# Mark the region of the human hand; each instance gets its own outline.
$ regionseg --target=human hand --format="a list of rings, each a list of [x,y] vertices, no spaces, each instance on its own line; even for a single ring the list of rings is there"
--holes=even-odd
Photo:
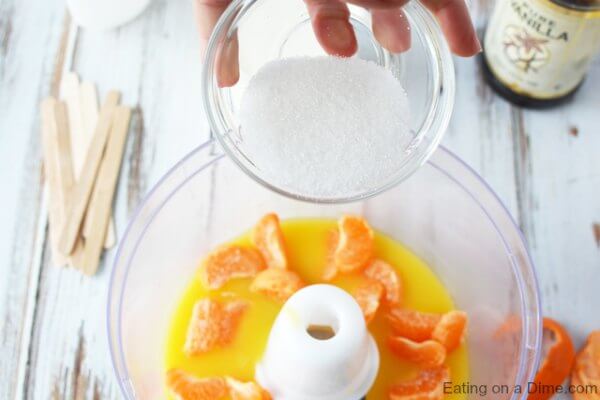
[[[381,45],[392,52],[401,52],[410,48],[410,32],[408,22],[401,8],[410,0],[305,0],[317,40],[328,54],[351,57],[357,50],[357,43],[354,31],[349,21],[350,12],[347,4],[354,4],[371,10],[373,34]],[[466,5],[465,0],[418,0],[434,14],[439,22],[451,50],[457,55],[466,57],[475,55],[481,51],[481,46],[477,37]],[[206,43],[218,19],[232,0],[194,0],[196,18],[201,40]],[[219,85],[228,86],[235,84],[239,76],[239,70],[237,64],[237,45],[231,45],[225,50],[219,70]]]

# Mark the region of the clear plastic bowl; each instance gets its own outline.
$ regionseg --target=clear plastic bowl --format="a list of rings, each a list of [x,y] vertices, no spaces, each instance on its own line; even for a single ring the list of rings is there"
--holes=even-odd
[[[304,0],[236,0],[228,8],[217,24],[207,48],[203,78],[203,95],[205,111],[213,133],[219,141],[228,155],[247,173],[262,184],[290,197],[315,202],[343,202],[367,198],[397,184],[415,172],[434,152],[446,130],[454,103],[455,81],[452,58],[444,38],[434,18],[416,1],[411,2],[403,8],[411,27],[412,44],[410,50],[399,54],[393,54],[382,48],[373,36],[370,13],[362,8],[351,6],[351,21],[354,27],[359,45],[356,56],[374,62],[391,71],[406,90],[410,103],[410,129],[412,135],[402,154],[397,155],[401,160],[397,170],[391,175],[361,192],[344,193],[340,191],[336,196],[319,197],[301,192],[290,186],[284,187],[270,180],[265,172],[259,169],[244,145],[244,131],[238,119],[240,101],[250,79],[264,64],[275,59],[286,57],[324,55],[312,31],[310,20]],[[219,87],[217,72],[221,66],[220,54],[239,54],[240,79],[232,87]]]
[[[470,314],[468,344],[472,385],[505,385],[524,385],[533,378],[540,352],[541,326],[539,295],[533,268],[522,235],[507,211],[489,187],[466,165],[441,147],[424,166],[402,184],[367,200],[343,204],[317,204],[295,200],[267,189],[243,173],[231,159],[214,152],[214,143],[207,143],[194,151],[173,168],[148,195],[134,215],[119,246],[110,281],[107,316],[110,350],[119,384],[126,399],[163,399],[165,337],[175,307],[194,274],[203,255],[214,246],[238,235],[248,229],[264,212],[275,211],[283,218],[319,217],[336,218],[343,213],[363,214],[373,226],[404,244],[429,265],[452,295],[457,306]],[[490,399],[526,399],[526,394],[489,394]]]

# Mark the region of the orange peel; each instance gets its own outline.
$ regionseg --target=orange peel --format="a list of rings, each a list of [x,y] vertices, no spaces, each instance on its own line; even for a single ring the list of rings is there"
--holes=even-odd
[[[379,259],[375,259],[368,265],[364,271],[364,275],[370,279],[380,282],[383,286],[385,290],[384,302],[389,305],[396,305],[400,303],[402,288],[402,282],[394,267],[384,261]]]
[[[227,386],[224,379],[220,377],[202,378],[197,378],[179,369],[172,369],[167,371],[166,380],[167,386],[170,392],[179,400],[219,400],[223,399],[227,396],[228,392]]]
[[[549,318],[544,318],[543,323],[543,331],[544,343],[542,349],[545,355],[536,374],[534,381],[535,385],[530,385],[533,387],[544,387],[544,390],[538,391],[534,390],[529,393],[528,400],[544,400],[548,399],[552,396],[557,385],[561,385],[568,376],[575,359],[575,350],[571,339],[568,333],[561,324],[554,320]]]
[[[231,244],[221,246],[212,252],[204,259],[200,272],[200,278],[204,285],[209,289],[219,289],[232,279],[253,277],[259,272],[265,269],[266,265],[260,253],[254,248]]]
[[[194,356],[205,353],[214,349],[214,348],[226,346],[234,339],[237,328],[242,317],[249,304],[242,300],[236,300],[225,303],[221,303],[210,299],[200,299],[194,306],[190,323],[189,324],[184,349],[185,354],[189,356]]]
[[[446,359],[446,348],[441,344],[433,340],[428,340],[421,342],[417,342],[401,337],[395,336],[391,336],[388,341],[388,344],[393,354],[406,361],[414,363],[423,368],[433,368],[442,366]]]
[[[252,243],[258,248],[264,259],[268,268],[275,268],[288,269],[288,261],[286,253],[286,249],[284,236],[280,226],[280,222],[278,216],[272,212],[264,216],[255,226],[252,233]]]
[[[293,271],[281,269],[269,268],[259,273],[254,279],[250,286],[250,291],[261,293],[274,300],[284,302],[297,291],[304,286],[304,283],[300,277]]]

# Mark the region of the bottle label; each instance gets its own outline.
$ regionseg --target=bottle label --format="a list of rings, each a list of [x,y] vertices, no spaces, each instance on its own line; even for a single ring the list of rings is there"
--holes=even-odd
[[[560,6],[548,0],[499,0],[489,23],[484,42],[486,58],[490,68],[498,80],[516,93],[539,99],[549,99],[561,97],[576,88],[584,78],[592,59],[600,48],[600,11],[577,11]]]

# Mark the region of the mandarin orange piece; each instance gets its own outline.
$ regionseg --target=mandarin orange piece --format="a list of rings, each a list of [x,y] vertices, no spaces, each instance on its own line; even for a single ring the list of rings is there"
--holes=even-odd
[[[445,347],[441,344],[433,340],[428,340],[421,342],[417,342],[398,336],[393,336],[389,338],[388,343],[390,348],[395,355],[404,360],[414,363],[423,368],[432,368],[441,366],[445,361],[447,352]]]
[[[444,382],[450,382],[450,375],[447,367],[444,366],[420,371],[418,375],[412,380],[395,384],[390,387],[389,392],[389,400],[442,400],[444,397]]]
[[[281,269],[269,268],[259,273],[254,279],[250,287],[250,291],[261,293],[277,301],[284,302],[298,290],[304,286],[302,279],[293,271]]]
[[[167,387],[177,400],[218,400],[223,399],[228,395],[227,386],[224,379],[219,377],[207,378],[200,379],[188,374],[182,370],[176,369],[172,369],[167,372]]]
[[[231,279],[252,277],[267,267],[260,253],[256,250],[252,248],[233,244],[228,244],[220,247],[213,251],[204,260],[200,272],[200,277],[204,285],[209,289],[219,289]]]
[[[357,288],[354,294],[354,296],[363,313],[367,325],[374,317],[379,307],[380,301],[384,293],[384,288],[382,284],[373,280],[367,280]]]
[[[365,276],[371,279],[379,282],[384,286],[385,292],[384,300],[387,305],[396,305],[400,302],[402,289],[401,281],[394,267],[382,260],[375,259],[367,266],[364,272]]]
[[[419,342],[426,340],[431,339],[433,331],[441,318],[440,314],[427,313],[404,309],[399,307],[395,307],[390,310],[387,316],[393,331],[397,335]]]
[[[338,271],[346,273],[359,270],[365,266],[371,258],[373,254],[374,240],[374,234],[372,230],[364,219],[359,217],[345,215],[338,221],[339,235],[339,239],[335,254],[335,263]]]
[[[270,394],[264,389],[254,382],[243,382],[230,377],[225,378],[231,399],[232,400],[271,400]]]
[[[590,333],[584,346],[577,354],[571,375],[571,383],[577,387],[600,388],[600,330]],[[574,400],[600,400],[600,394],[589,391],[586,393],[573,393]]]
[[[250,305],[244,300],[232,300],[222,304],[222,307],[224,316],[221,320],[220,329],[221,327],[221,338],[220,345],[222,346],[227,345],[234,340],[238,327],[244,314]]]
[[[446,347],[447,352],[451,352],[460,346],[465,337],[467,324],[467,314],[462,311],[454,310],[444,314],[432,332],[432,339],[437,341]]]
[[[280,226],[279,218],[276,214],[271,213],[264,216],[256,225],[252,233],[252,239],[253,243],[259,250],[266,262],[268,268],[277,268],[286,269],[288,266],[284,236]]]
[[[580,378],[580,374],[573,371],[571,377],[571,384],[575,390],[572,394],[573,400],[600,400],[600,393],[598,387],[600,386],[600,382],[596,380],[583,380]]]
[[[326,259],[324,271],[322,277],[324,281],[330,281],[334,279],[338,272],[337,267],[335,261],[335,254],[336,250],[339,240],[339,234],[337,230],[332,230],[327,232],[326,243]]]
[[[574,369],[578,370],[583,380],[592,380],[600,383],[600,331],[593,331],[588,337],[584,346],[577,355],[575,362]]]
[[[194,306],[191,320],[189,324],[186,339],[184,346],[184,352],[189,356],[193,356],[205,353],[217,347],[221,347],[227,345],[234,339],[237,327],[243,314],[249,305],[243,300],[236,300],[225,303],[221,303],[210,299],[200,299]]]
[[[579,375],[574,368],[571,372],[571,377],[570,379],[571,385],[576,386],[581,386],[583,385],[582,382],[579,377]],[[583,397],[578,397],[574,394],[573,393],[573,397],[575,400],[584,399]]]
[[[557,322],[549,318],[543,318],[543,338],[542,349],[545,356],[541,363],[534,380],[535,385],[530,386],[534,389],[529,393],[528,400],[542,400],[549,399],[554,393],[554,389],[557,385],[561,385],[571,370],[575,357],[575,350],[571,339],[567,331]],[[544,390],[535,390],[535,388],[541,388],[543,384]]]

